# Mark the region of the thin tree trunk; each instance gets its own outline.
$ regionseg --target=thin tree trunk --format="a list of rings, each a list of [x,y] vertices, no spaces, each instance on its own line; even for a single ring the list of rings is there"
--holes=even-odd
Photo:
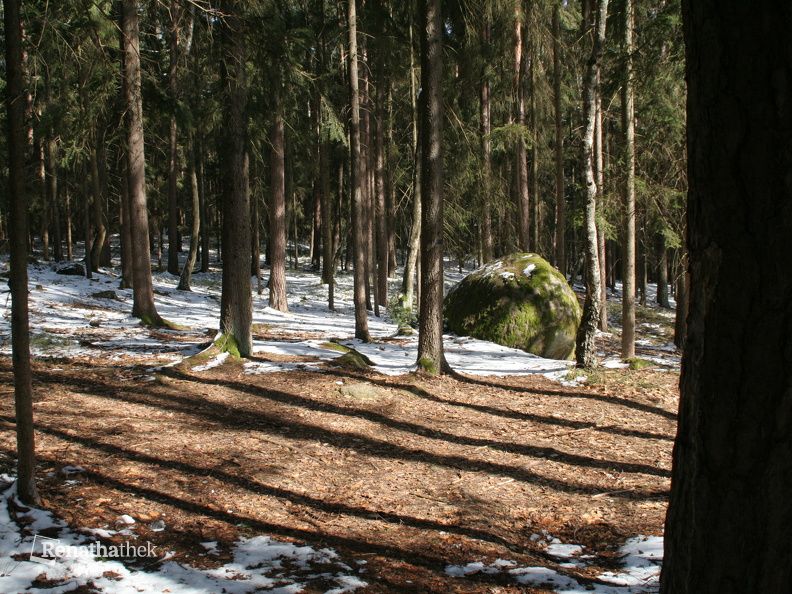
[[[225,128],[223,168],[224,172],[222,241],[223,249],[223,262],[220,329],[222,343],[217,346],[230,351],[237,350],[240,357],[249,357],[252,352],[252,289],[251,282],[249,164],[247,145],[247,89],[245,81],[246,50],[243,26],[243,7],[238,1],[226,0],[222,5],[225,16],[222,26],[222,36],[224,51],[221,70],[228,108],[227,120]]]
[[[597,21],[591,56],[588,61],[587,71],[584,83],[584,118],[586,123],[583,146],[583,155],[586,191],[585,214],[586,245],[585,249],[586,271],[586,295],[581,322],[577,333],[576,350],[576,362],[579,367],[590,368],[596,366],[596,351],[595,338],[601,315],[600,269],[599,262],[596,217],[596,206],[598,190],[594,171],[594,138],[596,122],[596,97],[598,93],[599,63],[604,47],[606,27],[608,0],[598,0]]]
[[[555,265],[562,274],[566,275],[565,224],[565,193],[564,170],[563,133],[563,121],[561,84],[562,72],[561,68],[560,23],[561,2],[555,2],[552,21],[553,41],[553,63],[554,71],[553,75],[555,130],[555,144],[554,148],[555,160],[555,232],[554,245]]]
[[[169,125],[168,162],[168,272],[174,275],[179,274],[178,254],[180,250],[180,242],[178,224],[179,220],[178,187],[178,130],[176,114],[171,112]],[[168,91],[171,108],[175,110],[178,103],[178,81],[177,77],[179,56],[180,52],[179,41],[182,7],[180,0],[172,0],[170,4],[170,12],[171,16],[169,46]]]
[[[133,278],[134,296],[132,315],[151,325],[163,325],[164,322],[157,312],[154,302],[149,245],[148,214],[146,198],[145,164],[141,78],[138,6],[137,0],[123,0],[122,31],[127,118],[127,148],[129,188],[130,222],[132,242]]]
[[[413,13],[411,7],[409,11],[410,84],[412,123],[412,145],[413,197],[412,222],[409,243],[407,260],[405,264],[402,288],[402,305],[408,312],[412,312],[413,308],[415,283],[416,276],[419,259],[421,239],[421,205],[422,201],[419,132],[420,116],[418,111],[417,96],[416,70],[413,33]]]
[[[622,125],[625,136],[625,166],[626,170],[625,185],[624,229],[622,254],[623,262],[622,323],[621,354],[623,359],[635,358],[635,331],[636,327],[635,312],[636,290],[636,209],[635,186],[635,126],[633,81],[634,77],[633,66],[633,39],[634,17],[632,0],[625,0],[625,15],[624,50],[627,57],[625,83],[622,89]]]
[[[482,259],[484,263],[493,260],[494,254],[492,228],[492,175],[491,152],[491,116],[490,83],[488,73],[488,65],[482,66],[480,97],[480,117],[482,153],[483,160],[482,181],[482,212],[481,231]],[[485,46],[490,43],[489,21],[483,27],[482,40]]]
[[[281,85],[279,80],[276,84],[276,106],[273,116],[273,122],[271,132],[271,160],[270,164],[271,178],[271,187],[269,217],[270,270],[269,289],[269,306],[276,310],[286,312],[288,308],[286,289],[286,208],[285,204],[286,196],[285,153],[285,132],[281,112]]]
[[[599,329],[604,332],[608,332],[607,289],[607,262],[606,235],[604,215],[604,163],[602,113],[602,106],[601,95],[598,90],[595,99],[595,143],[594,147],[595,153],[595,171],[600,213],[597,219],[598,254],[600,274],[600,299],[602,308],[599,325]],[[600,88],[600,78],[598,75],[597,88]]]
[[[254,192],[250,199],[251,207],[251,275],[256,278],[257,294],[262,296],[263,292],[261,266],[261,260],[260,213],[258,193]],[[257,175],[253,172],[252,178],[257,181]],[[254,187],[258,189],[258,184],[254,182]]]
[[[388,306],[388,243],[387,222],[388,214],[386,210],[385,163],[385,112],[384,105],[386,96],[383,92],[384,84],[381,80],[376,97],[375,117],[376,129],[375,154],[375,182],[376,210],[375,214],[376,228],[377,283],[378,281],[377,300],[380,306]]]
[[[26,193],[25,168],[25,156],[30,152],[25,137],[25,79],[22,60],[22,29],[19,0],[3,0],[5,36],[6,97],[9,182],[9,208],[12,222],[9,226],[11,267],[9,283],[11,292],[12,360],[14,383],[17,459],[17,495],[24,504],[36,506],[40,503],[35,480],[36,465],[33,408],[33,396],[29,341],[28,284],[28,201]]]
[[[102,252],[107,235],[107,228],[105,224],[106,216],[104,210],[104,196],[102,190],[102,182],[100,178],[99,165],[100,138],[105,135],[97,135],[97,140],[94,148],[91,152],[90,164],[91,172],[91,190],[93,211],[94,235],[91,249],[90,264],[93,271],[97,271],[102,259]]]
[[[666,239],[664,233],[659,233],[657,240],[658,257],[657,276],[657,302],[661,308],[670,309],[668,282],[668,253],[666,245]]]
[[[677,304],[676,309],[674,343],[678,349],[684,349],[687,336],[687,320],[689,308],[689,275],[687,263],[688,259],[687,250],[683,250],[676,281],[675,299]]]
[[[442,311],[444,284],[443,255],[443,206],[444,182],[443,159],[443,96],[442,31],[441,0],[423,0],[421,14],[421,84],[422,154],[421,165],[424,184],[423,193],[421,251],[421,285],[419,327],[418,366],[431,374],[451,372],[443,351],[443,331]]]
[[[516,195],[518,218],[518,250],[527,252],[531,250],[530,241],[530,203],[527,154],[525,142],[522,133],[526,123],[524,90],[526,65],[523,53],[523,21],[522,6],[518,4],[515,15],[515,31],[514,54],[516,104],[515,108],[516,122],[520,127],[521,136],[516,142],[516,168],[517,180]]]
[[[348,8],[348,50],[351,117],[350,122],[351,168],[350,174],[352,199],[352,248],[354,260],[354,288],[353,292],[355,311],[355,337],[368,343],[372,339],[369,333],[366,303],[366,288],[368,281],[366,274],[366,255],[364,251],[366,245],[364,234],[366,229],[363,219],[365,215],[363,201],[361,172],[360,103],[357,38],[357,19],[356,0],[347,0]]]
[[[45,143],[46,183],[46,200],[52,214],[52,223],[54,234],[54,258],[57,263],[63,261],[63,253],[61,223],[60,208],[58,197],[58,175],[57,142],[50,136]]]
[[[197,259],[199,244],[199,236],[201,223],[200,200],[196,167],[195,148],[195,144],[190,133],[190,145],[188,148],[188,171],[190,182],[193,218],[190,237],[190,248],[188,258],[182,270],[177,290],[191,291],[191,275]]]

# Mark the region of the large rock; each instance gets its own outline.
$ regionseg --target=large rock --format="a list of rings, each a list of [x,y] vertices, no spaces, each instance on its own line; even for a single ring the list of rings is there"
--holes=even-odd
[[[466,277],[449,292],[444,302],[444,316],[447,328],[456,334],[468,336],[523,350],[546,358],[567,359],[574,353],[576,332],[580,321],[581,313],[577,298],[562,275],[540,256],[529,253],[515,253],[480,268]]]

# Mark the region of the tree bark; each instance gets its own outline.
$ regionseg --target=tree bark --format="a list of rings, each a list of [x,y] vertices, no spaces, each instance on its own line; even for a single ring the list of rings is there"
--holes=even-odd
[[[19,0],[3,0],[4,15],[7,125],[9,184],[9,208],[12,222],[9,226],[10,246],[10,276],[9,283],[11,292],[12,360],[14,383],[17,457],[17,491],[20,501],[28,505],[36,505],[40,503],[35,480],[36,465],[33,408],[33,396],[29,341],[28,288],[28,199],[26,193],[25,158],[29,153],[29,146],[26,140],[25,101],[26,78],[23,71],[22,42],[22,29]]]
[[[188,258],[182,270],[177,290],[191,291],[191,274],[196,263],[199,245],[199,236],[201,223],[200,200],[196,167],[195,144],[191,134],[190,133],[189,160],[188,169],[189,173],[192,203],[192,210],[193,218],[190,237],[190,248]]]
[[[154,302],[149,245],[148,213],[146,195],[145,163],[143,127],[143,112],[141,88],[141,74],[138,5],[137,0],[123,0],[122,11],[122,34],[126,99],[127,131],[127,167],[129,186],[129,220],[131,235],[133,286],[133,302],[132,315],[141,319],[144,323],[159,326],[165,324],[156,309]]]
[[[576,350],[576,362],[578,367],[591,368],[596,365],[596,351],[595,338],[601,314],[600,272],[596,218],[596,206],[598,190],[595,177],[593,148],[596,119],[596,97],[598,93],[599,63],[604,48],[607,16],[608,0],[598,0],[596,26],[591,55],[589,59],[584,84],[584,118],[586,123],[583,146],[583,155],[586,191],[585,212],[585,229],[586,295],[581,322],[577,333]]]
[[[354,285],[353,294],[355,310],[355,337],[366,342],[371,342],[368,326],[368,317],[366,305],[366,288],[368,281],[366,274],[366,255],[364,251],[366,241],[364,236],[366,229],[363,218],[365,214],[363,202],[361,171],[360,104],[357,33],[357,17],[356,0],[347,0],[348,8],[348,39],[349,49],[348,54],[351,116],[350,121],[351,167],[350,173],[352,200],[352,247],[354,262]]]
[[[674,450],[671,495],[666,524],[665,551],[660,590],[662,594],[767,593],[792,592],[792,549],[789,545],[789,528],[792,524],[792,430],[790,399],[792,343],[792,243],[792,199],[790,139],[792,135],[792,35],[792,4],[768,0],[759,2],[683,0],[683,27],[687,50],[686,73],[688,84],[688,242],[691,271],[689,329],[682,365],[679,425]]]
[[[178,128],[175,110],[178,104],[178,81],[177,77],[180,55],[179,40],[183,7],[180,0],[172,0],[170,4],[171,21],[170,26],[169,48],[168,91],[169,98],[173,112],[170,114],[169,129],[168,158],[168,271],[174,275],[179,274],[178,254],[180,250],[180,241],[178,225],[179,220],[178,187],[179,170],[178,165]]]
[[[421,285],[419,327],[418,366],[431,374],[449,372],[450,368],[445,358],[443,347],[443,329],[442,310],[444,286],[443,202],[444,194],[443,150],[443,103],[442,82],[443,23],[441,13],[441,0],[422,0],[421,22],[421,82],[422,156],[421,163],[423,186],[421,253]]]
[[[249,167],[247,148],[247,90],[245,80],[246,49],[242,18],[244,9],[240,2],[228,0],[222,4],[225,17],[222,27],[224,53],[221,71],[228,109],[224,142],[225,146],[222,163],[224,173],[222,241],[223,249],[223,262],[220,329],[222,343],[217,346],[228,350],[237,349],[239,357],[249,357],[252,352],[252,288],[251,281]]]
[[[270,163],[271,179],[271,186],[269,220],[270,268],[269,291],[269,306],[275,310],[287,312],[288,308],[286,289],[286,209],[285,202],[286,198],[285,153],[285,133],[281,110],[281,83],[277,80],[275,92],[276,102],[271,131],[271,159]]]
[[[384,92],[385,83],[381,80],[376,96],[375,117],[376,130],[375,151],[375,194],[376,252],[377,278],[378,288],[376,292],[377,301],[380,306],[386,307],[388,303],[388,239],[387,224],[388,214],[386,210],[385,157],[385,101],[387,96]]]
[[[409,10],[409,38],[410,60],[410,82],[412,127],[412,157],[413,187],[412,222],[408,247],[408,254],[403,274],[402,293],[402,306],[410,313],[413,309],[416,273],[419,260],[421,239],[421,204],[422,200],[421,183],[421,175],[419,134],[420,118],[418,107],[418,92],[415,74],[416,70],[413,31],[413,11],[412,4]]]
[[[481,232],[482,258],[483,262],[490,262],[494,256],[492,228],[492,156],[490,135],[491,131],[491,114],[490,83],[488,73],[488,65],[483,65],[481,75],[480,104],[480,126],[482,158],[482,213]],[[485,47],[490,43],[489,21],[483,24],[482,41]]]
[[[661,308],[670,309],[668,282],[668,256],[666,244],[666,239],[664,233],[659,233],[657,239],[658,259],[657,274],[657,302]]]
[[[632,0],[625,0],[624,52],[627,58],[625,80],[622,90],[622,123],[625,139],[625,168],[626,172],[624,194],[624,228],[622,252],[623,264],[622,322],[621,355],[623,359],[635,358],[635,331],[636,327],[635,312],[636,290],[636,218],[635,179],[635,126],[633,81],[634,77],[633,66],[633,39],[634,17]]]
[[[565,193],[564,170],[563,133],[563,121],[561,83],[562,76],[560,34],[561,36],[560,19],[561,2],[556,2],[553,11],[552,23],[553,39],[553,80],[555,131],[554,155],[555,159],[555,265],[562,274],[566,275],[565,224]]]
[[[515,72],[515,121],[520,127],[520,137],[516,142],[515,156],[516,160],[517,185],[516,192],[518,219],[518,251],[530,252],[530,202],[527,151],[523,134],[526,122],[524,88],[526,67],[523,52],[523,20],[522,7],[519,3],[515,10],[514,64]]]

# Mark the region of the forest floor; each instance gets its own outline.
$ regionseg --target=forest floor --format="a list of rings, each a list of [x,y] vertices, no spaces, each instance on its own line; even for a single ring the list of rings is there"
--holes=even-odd
[[[656,360],[657,351],[670,353],[667,335],[674,319],[660,310],[639,308],[643,369],[630,369],[617,361],[618,335],[603,334],[598,341],[608,366],[582,376],[564,367],[553,375],[472,375],[436,378],[414,373],[385,373],[352,367],[288,347],[309,340],[327,340],[325,329],[287,328],[269,323],[256,326],[256,343],[282,342],[284,347],[258,351],[249,361],[210,359],[198,352],[207,340],[204,328],[170,332],[136,327],[137,343],[172,344],[170,365],[163,365],[163,351],[112,348],[112,340],[86,334],[111,323],[84,324],[85,335],[70,343],[49,328],[56,341],[37,353],[33,367],[42,507],[72,530],[111,545],[130,540],[153,543],[161,555],[141,560],[91,576],[54,575],[41,571],[30,584],[37,591],[111,592],[132,591],[193,592],[249,591],[298,592],[599,592],[603,594],[654,591],[659,557],[655,536],[661,535],[667,500],[677,405],[678,358]],[[13,474],[13,380],[8,357],[0,360],[0,472]],[[278,562],[239,564],[240,543],[262,543],[305,554],[280,556]],[[36,525],[12,499],[5,498],[21,539],[29,538]],[[372,348],[386,350],[401,340],[382,331]],[[6,577],[15,575],[0,566],[0,591]],[[146,581],[157,570],[166,581]],[[264,567],[256,580],[248,572]],[[61,536],[63,525],[47,534]],[[251,365],[270,371],[251,373]]]

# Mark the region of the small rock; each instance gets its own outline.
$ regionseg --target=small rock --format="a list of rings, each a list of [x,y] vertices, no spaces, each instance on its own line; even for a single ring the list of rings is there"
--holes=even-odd
[[[165,530],[166,526],[165,522],[163,520],[159,520],[154,522],[153,522],[149,525],[152,531],[161,531]]]
[[[83,265],[75,262],[72,262],[63,264],[57,266],[56,272],[57,274],[66,275],[81,276],[85,276],[85,269]]]

